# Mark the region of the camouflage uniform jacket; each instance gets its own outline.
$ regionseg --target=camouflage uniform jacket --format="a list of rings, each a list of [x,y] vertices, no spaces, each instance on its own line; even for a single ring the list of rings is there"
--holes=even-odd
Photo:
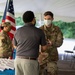
[[[54,25],[53,25],[50,27],[49,28],[44,25],[39,28],[42,29],[44,31],[46,39],[49,39],[52,43],[53,44],[49,47],[48,48],[46,51],[47,54],[48,52],[48,58],[44,60],[51,61],[57,61],[58,60],[58,56],[57,47],[60,47],[62,45],[63,41],[63,35],[59,27],[58,27]]]
[[[7,33],[3,31],[1,31],[0,34],[0,58],[7,58],[12,56],[12,43]]]

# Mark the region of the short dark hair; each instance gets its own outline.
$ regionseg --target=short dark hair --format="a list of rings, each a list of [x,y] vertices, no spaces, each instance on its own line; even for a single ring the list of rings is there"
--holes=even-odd
[[[23,21],[26,23],[31,22],[33,19],[34,17],[35,19],[34,14],[32,11],[26,11],[23,15]]]
[[[44,16],[50,15],[53,19],[54,14],[53,16],[53,13],[51,11],[48,11],[44,13]]]

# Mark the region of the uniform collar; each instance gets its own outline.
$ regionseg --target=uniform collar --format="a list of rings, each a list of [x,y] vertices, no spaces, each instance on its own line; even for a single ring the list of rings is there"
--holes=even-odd
[[[44,29],[47,30],[55,31],[54,30],[54,25],[52,23],[51,27],[46,27],[48,26],[44,25]]]
[[[53,28],[53,24],[52,23],[51,27],[46,27],[48,26],[44,25],[44,29],[47,30],[48,29],[52,29]]]

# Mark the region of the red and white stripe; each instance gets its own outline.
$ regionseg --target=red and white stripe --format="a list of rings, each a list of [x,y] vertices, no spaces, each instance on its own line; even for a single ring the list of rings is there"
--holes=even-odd
[[[11,39],[13,39],[16,28],[15,22],[15,18],[14,15],[9,12],[7,12],[5,22],[10,22],[12,26],[12,28],[9,34]]]

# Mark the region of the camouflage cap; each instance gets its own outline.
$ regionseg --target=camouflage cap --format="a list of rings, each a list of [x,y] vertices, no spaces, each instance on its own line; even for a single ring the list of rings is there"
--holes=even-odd
[[[9,22],[4,22],[3,21],[2,26],[11,26],[11,23]]]

